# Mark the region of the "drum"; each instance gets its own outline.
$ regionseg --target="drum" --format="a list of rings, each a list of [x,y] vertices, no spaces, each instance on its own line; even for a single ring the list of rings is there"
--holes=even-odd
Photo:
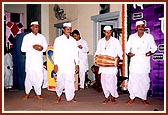
[[[99,55],[94,57],[94,61],[95,65],[105,67],[116,67],[118,64],[119,58],[116,57],[116,58],[106,55]]]

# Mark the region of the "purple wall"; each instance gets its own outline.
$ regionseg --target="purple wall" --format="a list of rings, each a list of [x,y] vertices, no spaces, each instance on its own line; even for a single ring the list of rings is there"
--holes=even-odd
[[[151,33],[154,37],[156,43],[158,47],[158,49],[156,53],[152,56],[151,57],[151,72],[150,74],[151,84],[149,92],[149,96],[157,97],[160,98],[164,98],[164,62],[163,58],[164,50],[164,33],[161,31],[164,29],[161,29],[163,25],[162,21],[164,20],[158,18],[164,18],[164,4],[134,4],[136,5],[131,5],[130,10],[131,18],[130,23],[131,21],[131,34],[135,32],[135,24],[137,20],[141,20],[145,21],[146,25],[146,32]]]

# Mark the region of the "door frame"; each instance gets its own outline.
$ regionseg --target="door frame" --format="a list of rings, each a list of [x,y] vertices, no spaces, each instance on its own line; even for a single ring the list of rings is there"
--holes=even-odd
[[[114,29],[115,28],[118,28],[119,26],[119,21],[120,11],[116,11],[114,12],[106,13],[98,15],[92,16],[91,15],[91,20],[93,20],[93,52],[95,52],[97,47],[97,43],[98,41],[101,37],[101,32],[102,28],[101,30],[101,25],[107,25],[105,24],[110,25],[112,25]]]

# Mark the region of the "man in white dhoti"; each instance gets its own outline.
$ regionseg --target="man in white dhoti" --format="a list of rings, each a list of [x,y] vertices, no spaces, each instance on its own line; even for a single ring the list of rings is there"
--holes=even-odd
[[[29,98],[29,94],[32,88],[35,90],[36,96],[39,99],[43,99],[43,97],[41,95],[41,90],[43,79],[43,52],[45,52],[47,48],[47,44],[46,39],[42,34],[38,33],[39,29],[39,26],[38,21],[35,21],[31,23],[31,28],[32,32],[24,36],[22,44],[21,49],[22,52],[26,52],[26,69],[25,88],[25,92],[26,94],[23,99],[27,100]]]
[[[150,57],[157,49],[157,47],[153,37],[151,34],[148,34],[144,32],[145,28],[144,22],[142,21],[137,21],[136,24],[136,28],[137,32],[129,36],[128,43],[127,41],[126,48],[126,54],[130,57],[131,57],[129,69],[129,74],[128,89],[130,96],[129,95],[130,99],[127,103],[128,104],[132,104],[134,101],[136,97],[142,99],[142,103],[145,105],[146,105],[150,104],[147,101],[147,93],[149,89],[150,85],[150,80],[149,76],[150,70]]]
[[[54,72],[55,72],[57,76],[56,77],[56,91],[57,97],[55,103],[59,103],[61,99],[61,95],[62,95],[64,89],[66,100],[69,102],[76,102],[75,98],[75,83],[74,85],[75,78],[74,76],[76,71],[76,74],[79,70],[78,48],[77,45],[76,40],[72,37],[70,35],[72,30],[71,23],[64,23],[63,26],[63,35],[60,36],[55,39],[54,44]]]
[[[79,75],[80,81],[79,85],[80,89],[81,90],[85,88],[85,75],[88,69],[88,58],[87,54],[89,53],[89,49],[87,43],[84,39],[82,39],[78,30],[74,30],[72,33],[73,38],[76,40],[79,50]]]
[[[100,74],[101,72],[101,82],[103,91],[105,96],[105,101],[104,99],[103,104],[105,104],[109,102],[110,100],[110,94],[111,96],[111,102],[114,103],[116,102],[115,99],[116,98],[119,96],[117,90],[117,76],[116,76],[118,72],[118,68],[116,67],[104,67],[100,66],[99,71]],[[105,37],[99,40],[98,43],[97,49],[95,53],[95,56],[100,55],[106,55],[114,57],[117,57],[121,59],[123,54],[121,46],[119,40],[111,36],[112,32],[112,30],[111,26],[105,26],[103,30]]]
[[[48,88],[48,79],[47,66],[47,62],[46,60],[43,64],[43,79],[42,88]]]
[[[13,85],[13,58],[11,52],[12,54],[11,50],[12,52],[12,49],[8,49],[10,50],[4,55],[4,85],[5,89],[12,89]]]

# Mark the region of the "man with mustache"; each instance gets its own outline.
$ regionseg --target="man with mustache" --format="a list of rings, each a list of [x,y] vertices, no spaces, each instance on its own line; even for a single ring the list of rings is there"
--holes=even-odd
[[[128,89],[130,96],[129,94],[130,100],[126,103],[128,104],[132,104],[134,101],[136,97],[142,99],[142,103],[145,105],[146,105],[150,104],[147,101],[147,93],[149,89],[150,85],[150,80],[149,76],[150,70],[150,57],[157,49],[156,43],[155,43],[153,35],[144,32],[145,28],[145,25],[143,21],[137,21],[136,24],[136,30],[137,32],[129,36],[129,38],[126,45],[126,54],[130,57],[129,74]]]
[[[75,86],[74,84],[75,78],[74,76],[76,72],[77,74],[79,70],[78,48],[76,41],[72,36],[70,36],[72,30],[71,23],[64,23],[63,26],[63,35],[60,36],[55,39],[54,46],[54,71],[56,74],[56,90],[57,98],[55,102],[55,103],[59,103],[61,99],[61,96],[63,92],[64,89],[65,93],[65,96],[67,101],[70,102],[76,102],[75,98],[74,100],[75,92]]]
[[[22,52],[26,52],[26,62],[25,66],[26,71],[25,86],[25,93],[26,93],[23,99],[26,100],[29,98],[30,92],[33,88],[34,89],[37,99],[43,99],[43,97],[41,95],[41,88],[43,80],[43,52],[45,52],[47,48],[47,43],[46,39],[42,34],[38,33],[39,29],[39,25],[38,21],[34,21],[30,24],[32,32],[24,36],[22,44],[21,49]]]

